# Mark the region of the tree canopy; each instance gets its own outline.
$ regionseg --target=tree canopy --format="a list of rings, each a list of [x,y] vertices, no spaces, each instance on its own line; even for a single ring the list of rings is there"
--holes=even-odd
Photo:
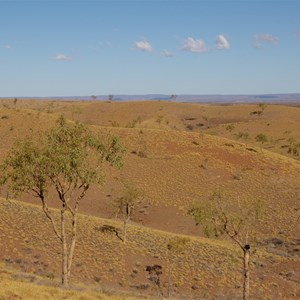
[[[91,184],[102,184],[104,180],[104,173],[101,167],[104,162],[109,164],[118,168],[122,167],[122,157],[125,151],[119,142],[118,138],[112,137],[101,138],[90,133],[82,124],[76,123],[68,123],[62,116],[57,121],[56,126],[43,133],[39,136],[30,136],[16,143],[1,166],[1,171],[0,184],[8,184],[8,189],[18,194],[23,192],[30,193],[40,199],[44,213],[51,222],[54,232],[60,241],[62,246],[62,281],[63,285],[67,285],[69,280],[74,249],[75,248],[77,227],[77,214],[80,202],[85,195]],[[61,215],[60,222],[55,221],[50,210],[47,205],[47,197],[49,190],[54,188],[57,194],[60,205],[60,209]],[[69,213],[71,217],[69,246],[68,244],[67,233],[65,228],[65,213]]]

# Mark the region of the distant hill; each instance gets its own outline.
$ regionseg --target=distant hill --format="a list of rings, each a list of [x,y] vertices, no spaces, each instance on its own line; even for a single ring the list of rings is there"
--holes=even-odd
[[[175,98],[170,95],[162,94],[146,94],[134,95],[120,94],[114,95],[113,101],[131,101],[154,100],[173,101],[177,102],[181,102],[220,103],[257,103],[262,102],[275,103],[279,103],[286,102],[291,103],[300,102],[300,93],[288,93],[286,94],[268,94],[246,95],[196,95],[184,94],[178,95],[177,94]],[[61,97],[57,96],[53,97],[18,97],[24,99],[30,98],[30,99],[65,100],[69,101],[92,100],[108,101],[108,95],[96,95],[94,96],[75,96]]]

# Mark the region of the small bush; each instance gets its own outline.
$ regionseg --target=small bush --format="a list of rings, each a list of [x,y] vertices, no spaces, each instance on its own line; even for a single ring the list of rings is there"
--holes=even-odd
[[[235,127],[234,124],[228,124],[225,128],[227,131],[232,132],[233,131]]]

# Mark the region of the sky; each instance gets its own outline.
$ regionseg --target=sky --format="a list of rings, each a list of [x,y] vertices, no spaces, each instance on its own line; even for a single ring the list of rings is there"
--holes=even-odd
[[[79,96],[118,94],[244,94],[300,93],[300,1],[296,0],[209,0],[132,0],[38,0],[34,1],[20,0],[0,0],[0,97],[20,97]]]

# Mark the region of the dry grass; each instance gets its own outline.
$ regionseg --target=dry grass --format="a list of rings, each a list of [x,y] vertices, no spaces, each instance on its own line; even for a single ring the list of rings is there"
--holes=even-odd
[[[241,255],[238,248],[230,242],[183,236],[187,242],[182,252],[174,253],[169,251],[167,244],[179,235],[138,226],[130,225],[128,229],[128,242],[124,245],[115,234],[101,229],[105,225],[121,230],[121,222],[80,215],[79,222],[78,242],[75,254],[72,281],[91,285],[95,288],[107,288],[128,290],[137,292],[143,288],[147,294],[157,295],[156,287],[152,285],[145,270],[147,265],[159,264],[163,266],[162,286],[165,296],[168,291],[169,276],[176,288],[174,294],[188,297],[203,297],[220,293],[233,296],[240,292],[235,288],[242,280],[241,268],[242,264]],[[53,280],[58,283],[60,264],[60,247],[47,221],[39,207],[11,200],[0,200],[0,211],[2,218],[0,223],[1,229],[0,243],[3,245],[1,255],[7,267]],[[266,286],[271,285],[274,275],[280,287],[288,284],[290,291],[296,292],[297,285],[292,282],[286,283],[283,279],[279,280],[279,274],[269,272],[274,266],[292,260],[295,266],[300,264],[299,257],[295,256],[287,259],[279,255],[272,253],[272,263],[269,262],[270,254],[262,247],[258,247],[258,251],[254,258],[255,262],[269,265],[270,270],[264,270],[265,277],[264,281]],[[256,288],[255,295],[262,295],[266,294],[266,288],[260,284],[261,268],[252,265],[253,272],[252,283]],[[14,222],[17,215],[19,222]]]
[[[13,300],[38,300],[42,299],[49,300],[60,300],[64,299],[81,300],[127,300],[142,299],[136,297],[119,293],[99,290],[92,289],[82,285],[72,286],[67,289],[63,289],[54,283],[41,277],[11,270],[1,267],[0,272],[1,289],[0,290],[0,299]]]
[[[195,237],[201,235],[201,230],[195,226],[187,211],[193,201],[208,201],[213,192],[221,189],[230,205],[237,203],[241,206],[261,199],[265,204],[265,216],[254,228],[257,233],[258,249],[253,261],[251,278],[256,297],[261,298],[267,295],[279,296],[283,299],[296,297],[300,276],[297,272],[288,278],[286,274],[299,268],[300,264],[296,239],[299,235],[300,164],[295,158],[279,155],[286,150],[280,146],[286,141],[287,136],[300,137],[298,108],[275,106],[268,106],[261,117],[248,115],[258,107],[249,105],[219,106],[158,102],[126,103],[69,102],[29,101],[18,101],[17,108],[0,108],[1,159],[17,138],[51,126],[59,114],[63,113],[71,119],[94,125],[89,127],[96,133],[103,134],[109,132],[119,136],[127,151],[123,172],[109,171],[106,186],[99,188],[93,186],[82,203],[81,210],[85,215],[80,216],[78,247],[75,254],[72,281],[92,284],[96,288],[105,287],[157,295],[157,290],[147,278],[146,266],[157,263],[163,266],[162,280],[164,293],[168,294],[168,284],[170,276],[174,294],[183,297],[222,297],[233,298],[240,294],[241,270],[241,252],[227,240],[216,241]],[[7,266],[17,270],[45,278],[53,278],[57,283],[60,266],[60,246],[52,233],[40,208],[19,202],[0,200],[0,242],[2,246],[0,256]],[[121,229],[121,223],[112,220],[111,200],[118,194],[119,185],[116,179],[121,178],[133,182],[145,195],[144,206],[137,210],[133,219],[136,226],[129,226],[128,242],[125,246],[113,233],[100,230],[105,224]],[[179,234],[188,239],[187,248],[183,253],[170,253],[166,245]],[[254,141],[255,134],[262,132],[268,135],[274,148],[260,150],[260,145]],[[282,247],[262,242],[276,237],[285,242]],[[246,141],[236,135],[240,132],[248,132],[250,138]],[[37,204],[36,199],[23,195],[22,200]],[[57,207],[54,195],[50,195],[50,206]],[[231,131],[226,129],[226,124],[235,124]],[[193,132],[189,129],[188,125],[193,125]],[[210,128],[205,127],[208,119]]]

